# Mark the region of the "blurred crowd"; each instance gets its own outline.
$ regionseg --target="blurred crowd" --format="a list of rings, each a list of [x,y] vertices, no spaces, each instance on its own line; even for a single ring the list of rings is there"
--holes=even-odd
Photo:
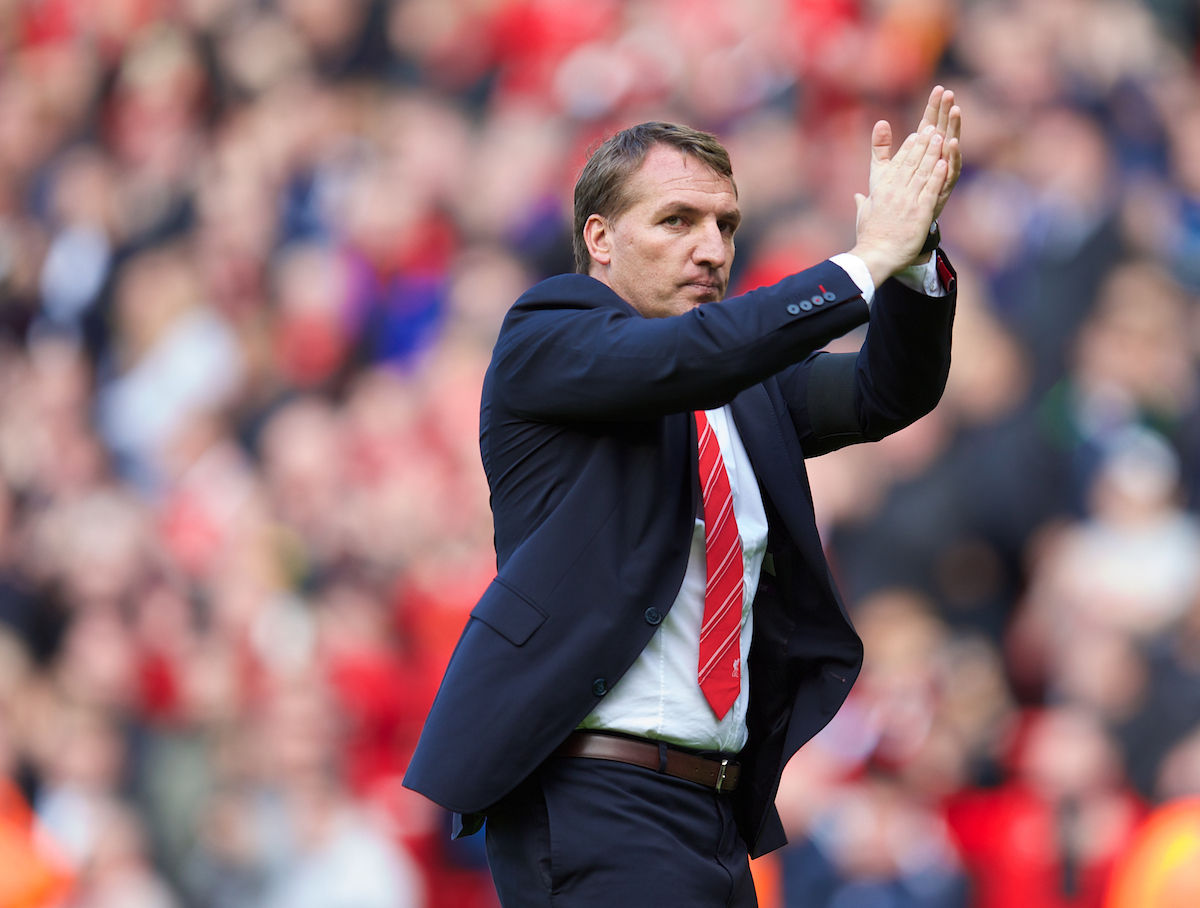
[[[865,189],[871,124],[881,116],[910,129],[934,80],[952,86],[964,111],[966,170],[941,226],[961,283],[950,385],[937,411],[895,437],[809,462],[822,536],[867,651],[864,674],[836,721],[789,764],[778,798],[792,844],[754,866],[764,908],[1143,908],[1200,905],[1200,408],[1200,82],[1195,4],[1173,0],[0,0],[0,906],[24,908],[484,908],[496,905],[479,837],[450,842],[448,815],[398,784],[451,649],[495,566],[477,432],[480,381],[504,310],[532,282],[571,269],[569,190],[590,146],[616,128],[653,118],[713,129],[730,147],[743,213],[734,289],[759,287],[853,245],[853,193]]]

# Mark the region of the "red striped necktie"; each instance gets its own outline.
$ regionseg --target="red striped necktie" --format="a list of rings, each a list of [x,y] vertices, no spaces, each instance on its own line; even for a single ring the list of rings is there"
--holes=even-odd
[[[743,553],[733,508],[731,488],[716,437],[703,411],[696,411],[700,479],[703,495],[707,581],[699,647],[698,679],[701,690],[719,720],[723,719],[739,695],[741,687],[740,634],[743,598]]]

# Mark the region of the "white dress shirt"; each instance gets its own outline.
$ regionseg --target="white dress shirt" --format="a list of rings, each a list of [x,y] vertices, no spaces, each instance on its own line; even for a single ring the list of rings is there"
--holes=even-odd
[[[743,597],[741,638],[741,690],[731,709],[719,721],[698,685],[699,638],[703,615],[707,574],[703,518],[696,518],[685,576],[672,607],[637,660],[580,725],[582,729],[615,731],[698,749],[737,753],[748,739],[746,716],[749,699],[749,674],[747,662],[753,630],[752,605],[766,553],[768,523],[758,483],[728,407],[705,411],[716,438],[730,483],[734,512],[743,552]],[[934,260],[925,265],[914,266],[896,275],[903,284],[928,296],[944,296]],[[865,263],[855,255],[844,253],[831,258],[855,281],[868,305],[873,302],[875,287]]]
[[[740,694],[722,720],[718,721],[698,684],[699,643],[707,578],[704,521],[696,518],[689,559],[679,594],[653,637],[631,667],[579,727],[597,730],[612,730],[701,749],[737,752],[745,745],[748,733],[745,719],[749,698],[749,672],[742,670]],[[758,484],[732,418],[729,406],[705,412],[713,429],[730,483],[735,518],[743,550],[743,597],[740,659],[745,667],[752,636],[752,606],[767,545],[768,523]]]

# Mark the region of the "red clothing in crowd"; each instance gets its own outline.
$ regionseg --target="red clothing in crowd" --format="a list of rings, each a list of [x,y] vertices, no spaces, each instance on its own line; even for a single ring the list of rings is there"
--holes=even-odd
[[[1145,806],[1131,792],[1121,791],[1093,798],[1080,811],[1048,801],[1027,785],[1017,782],[989,791],[967,791],[951,799],[946,815],[964,861],[974,881],[977,908],[1101,908],[1112,867],[1145,812]]]

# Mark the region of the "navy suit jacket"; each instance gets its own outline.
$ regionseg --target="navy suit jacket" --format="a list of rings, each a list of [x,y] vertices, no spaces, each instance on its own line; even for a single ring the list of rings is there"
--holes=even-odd
[[[450,662],[403,783],[465,817],[465,832],[475,831],[488,807],[514,788],[554,751],[628,669],[656,631],[655,615],[668,613],[684,577],[698,504],[695,410],[732,404],[732,415],[764,495],[775,576],[764,574],[754,604],[754,634],[750,656],[749,742],[740,755],[741,781],[733,796],[739,829],[754,856],[786,843],[773,802],[784,763],[839,709],[860,669],[862,648],[832,582],[816,527],[803,459],[856,441],[880,438],[930,411],[940,397],[947,376],[954,300],[952,272],[941,266],[952,290],[946,298],[927,298],[889,280],[878,291],[870,313],[852,279],[827,261],[772,286],[670,318],[646,319],[605,285],[586,275],[562,275],[540,283],[517,300],[504,321],[482,390],[481,448],[492,496],[498,575],[475,607]],[[813,354],[830,341],[869,320],[866,340],[859,354]]]

